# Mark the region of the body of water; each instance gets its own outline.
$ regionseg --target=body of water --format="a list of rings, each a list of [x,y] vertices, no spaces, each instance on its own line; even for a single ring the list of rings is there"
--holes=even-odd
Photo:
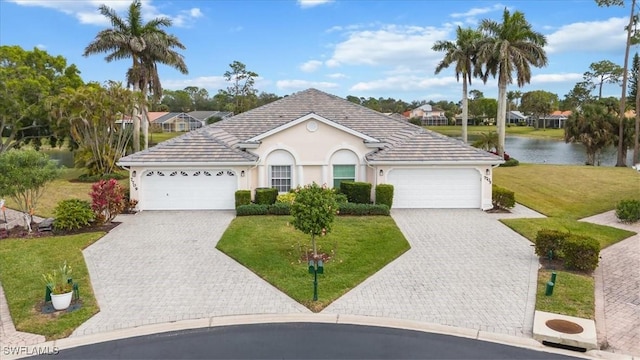
[[[523,137],[506,137],[505,142],[505,151],[511,156],[523,163],[538,163],[576,165],[584,165],[586,160],[586,152],[584,146],[578,143],[566,143],[562,141],[546,139]],[[600,166],[614,166],[617,158],[617,150],[613,145],[603,150],[600,156]],[[627,154],[627,166],[631,166],[632,152],[631,148]]]

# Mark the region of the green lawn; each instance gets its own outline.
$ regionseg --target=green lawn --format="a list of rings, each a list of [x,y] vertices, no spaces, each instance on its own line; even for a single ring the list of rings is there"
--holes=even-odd
[[[537,129],[527,126],[510,126],[505,129],[507,135],[544,138],[560,140],[564,139],[564,129]],[[433,131],[452,137],[460,137],[462,132],[462,127],[458,125],[459,126],[428,126],[427,128]],[[468,135],[478,135],[482,133],[487,133],[491,131],[497,131],[496,126],[468,126]]]
[[[103,232],[95,232],[76,235],[25,239],[6,239],[0,240],[0,280],[6,296],[12,318],[17,330],[45,335],[48,340],[61,338],[69,336],[73,330],[99,311],[94,295],[82,253],[82,250],[103,236]],[[39,306],[44,299],[45,291],[42,274],[59,268],[65,260],[73,268],[72,277],[79,285],[79,290],[83,306],[75,312],[45,315],[40,313]]]
[[[149,133],[149,145],[151,146],[178,136],[185,134],[185,132],[161,132],[159,133]]]
[[[538,283],[536,301],[536,310],[590,319],[594,319],[595,310],[594,285],[594,279],[588,275],[578,274],[559,270],[555,271],[557,275],[555,285],[551,296],[545,296],[546,286],[551,276],[551,270],[540,270],[538,274]]]
[[[296,230],[290,225],[291,217],[285,216],[252,216],[235,218],[218,243],[217,248],[224,252],[297,301],[315,311],[319,311],[409,249],[409,245],[391,217],[380,216],[372,217],[358,217],[342,216],[335,219],[333,231],[326,236],[318,239],[319,251],[329,254],[331,258],[325,266],[325,274],[319,275],[319,301],[313,302],[313,276],[309,274],[305,255],[310,248],[310,237]]]
[[[552,229],[592,237],[599,241],[601,249],[634,235],[631,231],[577,221],[579,219],[615,209],[617,203],[623,199],[640,199],[640,177],[636,171],[628,168],[522,164],[516,167],[501,167],[494,170],[494,184],[515,191],[516,201],[548,216],[548,218],[530,219],[506,219],[501,221],[534,243],[537,232],[542,229]],[[550,270],[539,270],[536,310],[539,310],[573,316],[594,319],[594,280],[591,275],[573,273],[559,270],[554,295],[549,297],[544,295],[547,281],[550,277]]]

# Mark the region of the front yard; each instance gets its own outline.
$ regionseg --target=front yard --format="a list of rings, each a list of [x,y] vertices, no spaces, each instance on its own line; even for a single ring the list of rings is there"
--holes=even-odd
[[[331,258],[326,262],[323,276],[319,274],[319,298],[317,302],[312,301],[313,291],[313,275],[308,274],[307,255],[310,251],[310,237],[294,229],[290,222],[292,218],[288,216],[252,216],[248,217],[236,217],[218,243],[217,248],[227,254],[294,299],[315,312],[319,311],[409,249],[409,244],[390,216],[340,216],[335,219],[333,231],[326,236],[317,239],[319,253],[325,253]]]

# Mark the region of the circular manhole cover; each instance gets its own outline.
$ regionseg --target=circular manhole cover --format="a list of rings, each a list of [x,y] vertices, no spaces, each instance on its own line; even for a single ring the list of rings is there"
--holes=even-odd
[[[546,321],[545,325],[553,330],[563,333],[570,334],[578,334],[583,332],[585,330],[580,325],[573,322],[568,321],[559,319],[554,319]]]

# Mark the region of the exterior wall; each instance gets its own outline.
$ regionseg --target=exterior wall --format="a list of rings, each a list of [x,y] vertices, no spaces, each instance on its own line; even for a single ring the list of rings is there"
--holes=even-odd
[[[482,210],[487,210],[493,208],[492,199],[492,166],[477,166],[472,168],[474,168],[480,173],[482,181],[481,190],[482,195],[481,202],[481,206]],[[377,181],[376,183],[372,182],[374,189],[376,184],[388,183],[387,178],[388,173],[393,169],[404,168],[422,168],[420,169],[429,168],[428,166],[376,166],[374,171],[376,175]],[[450,168],[470,168],[470,166],[462,166],[458,167],[454,166],[430,166],[430,167],[443,169]],[[379,174],[382,169],[382,175]]]
[[[274,165],[292,165],[292,180],[291,187],[308,184],[314,181],[319,184],[333,185],[333,164],[351,164],[345,160],[350,157],[356,167],[356,181],[366,181],[364,156],[373,150],[366,147],[362,139],[356,136],[316,120],[308,120],[263,139],[259,148],[250,150],[259,156],[260,160],[256,170],[257,176],[252,184],[252,188],[259,187],[266,187],[270,185],[269,166]],[[308,124],[313,121],[318,127],[314,130],[308,129]],[[291,155],[288,160],[286,154]]]

